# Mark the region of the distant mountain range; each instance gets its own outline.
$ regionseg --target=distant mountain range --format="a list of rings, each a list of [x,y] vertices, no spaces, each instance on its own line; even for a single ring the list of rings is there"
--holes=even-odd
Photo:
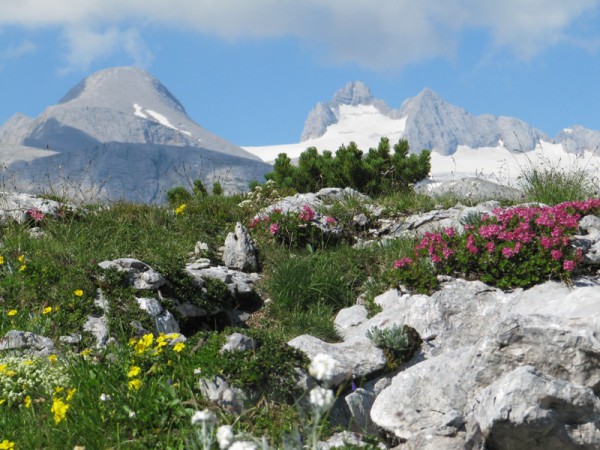
[[[382,116],[395,120],[402,121],[402,137],[408,140],[413,150],[430,149],[442,155],[454,154],[460,145],[474,148],[503,146],[513,151],[531,151],[542,141],[562,144],[565,150],[574,153],[597,149],[600,144],[600,132],[589,130],[579,126],[567,127],[554,139],[516,118],[486,114],[478,116],[471,115],[466,110],[447,103],[437,94],[429,88],[424,88],[416,97],[405,100],[400,109],[392,109],[383,100],[374,98],[366,85],[359,80],[348,84],[336,93],[331,101],[324,103],[318,103],[308,115],[301,137],[301,142],[319,138],[326,134],[329,127],[339,123],[344,114],[344,108],[366,106],[374,107]],[[374,123],[373,133],[377,134],[378,128]]]
[[[100,71],[86,78],[68,92],[56,105],[48,107],[35,120],[17,113],[0,128],[0,156],[4,165],[4,183],[23,189],[40,190],[65,190],[93,198],[123,199],[148,202],[163,202],[165,191],[174,185],[180,185],[199,177],[211,188],[213,181],[219,181],[228,192],[246,189],[250,180],[263,180],[263,175],[271,169],[257,157],[206,130],[189,118],[180,102],[156,79],[145,71],[130,67],[119,67]]]
[[[492,177],[501,182],[516,178],[523,166],[540,161],[570,165],[583,160],[587,167],[595,167],[600,146],[600,132],[577,126],[566,128],[553,139],[519,119],[489,115],[473,116],[463,109],[447,103],[431,89],[425,88],[418,95],[403,102],[399,109],[390,108],[385,101],[373,97],[368,87],[360,81],[351,82],[334,94],[332,100],[317,104],[307,116],[300,141],[292,144],[242,148],[211,133],[196,123],[187,115],[183,106],[159,81],[145,71],[130,67],[119,67],[96,72],[74,87],[55,105],[49,107],[34,119],[17,113],[0,127],[0,161],[3,165],[2,181],[6,187],[29,191],[53,191],[95,199],[122,199],[147,202],[162,202],[169,188],[201,178],[209,189],[218,180],[227,192],[245,190],[251,180],[264,181],[263,175],[271,170],[270,162],[283,152],[296,159],[309,145],[334,151],[353,140],[363,151],[376,146],[383,135],[395,143],[400,137],[408,140],[412,151],[432,149],[432,177],[439,181],[474,175]]]
[[[300,140],[296,143],[261,147],[245,147],[245,149],[267,161],[273,161],[279,153],[285,153],[294,160],[307,148],[313,146],[320,151],[328,149],[334,152],[342,145],[354,141],[363,152],[377,145],[381,137],[388,137],[393,144],[400,139],[408,139],[411,151],[418,152],[423,149],[432,149],[432,181],[452,181],[462,177],[482,176],[504,184],[515,183],[523,168],[547,163],[567,170],[584,167],[600,173],[600,132],[577,126],[566,128],[553,139],[518,118],[488,115],[473,116],[464,109],[447,103],[431,89],[425,88],[415,97],[405,100],[399,109],[390,108],[385,101],[373,97],[368,87],[361,80],[347,84],[335,94],[330,101],[319,103],[308,114]]]

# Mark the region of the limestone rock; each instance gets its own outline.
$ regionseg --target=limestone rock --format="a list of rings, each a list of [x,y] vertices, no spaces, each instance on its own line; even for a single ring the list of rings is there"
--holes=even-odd
[[[353,378],[360,378],[381,370],[385,367],[386,361],[383,351],[375,346],[366,336],[355,339],[348,340],[340,343],[327,343],[319,339],[309,335],[301,335],[288,342],[289,345],[302,351],[311,359],[321,353],[329,355],[338,362],[338,366],[332,380],[332,385],[338,385]]]
[[[227,336],[227,341],[220,350],[220,353],[229,352],[234,352],[238,351],[242,352],[250,350],[256,350],[258,347],[258,342],[254,339],[247,336],[238,332],[230,334],[232,335]]]
[[[30,332],[15,330],[11,330],[6,333],[4,337],[0,341],[0,352],[7,351],[11,351],[25,355],[40,356],[48,356],[57,352],[56,351],[54,343],[51,339]]]
[[[473,419],[470,423],[471,441],[479,448],[525,448],[533,450],[555,450],[589,448],[600,448],[600,401],[591,389],[574,385],[566,380],[550,378],[531,366],[524,366],[507,373],[478,393],[472,412]]]
[[[225,241],[223,259],[224,263],[228,268],[245,272],[256,272],[258,268],[258,264],[256,248],[253,240],[248,231],[242,224],[238,222],[233,233],[229,233]]]
[[[435,197],[449,194],[454,196],[459,200],[475,202],[481,202],[491,200],[517,200],[523,196],[522,192],[516,189],[480,178],[462,178],[458,180],[441,183],[434,183],[427,181],[419,183],[415,186],[415,191]]]
[[[166,281],[162,275],[143,262],[133,258],[122,258],[111,261],[104,261],[98,264],[102,269],[114,269],[119,271],[128,273],[131,285],[136,289],[143,290],[156,290],[166,283]]]
[[[35,208],[45,215],[56,217],[66,208],[72,210],[77,210],[76,206],[71,204],[65,204],[51,200],[37,197],[33,195],[22,193],[16,193],[0,192],[0,224],[6,224],[10,219],[20,224],[26,223],[32,217],[26,213]]]
[[[159,301],[153,298],[139,298],[135,297],[141,309],[148,313],[152,317],[154,324],[154,331],[157,333],[163,333],[167,334],[172,333],[179,333],[180,329],[177,321],[173,315],[167,310],[163,308]]]

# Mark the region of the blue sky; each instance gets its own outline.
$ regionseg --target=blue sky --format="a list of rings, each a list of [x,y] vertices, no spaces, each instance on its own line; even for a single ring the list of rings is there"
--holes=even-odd
[[[577,124],[600,131],[600,0],[453,0],[408,1],[404,0],[31,0],[0,0],[0,124],[17,111],[35,117],[46,107],[56,103],[75,83],[97,70],[118,65],[137,65],[154,74],[183,104],[190,116],[205,128],[240,145],[266,145],[298,142],[307,114],[317,101],[326,101],[348,81],[363,80],[375,95],[395,107],[428,86],[449,102],[476,114],[510,115],[524,120],[553,137],[563,128]]]

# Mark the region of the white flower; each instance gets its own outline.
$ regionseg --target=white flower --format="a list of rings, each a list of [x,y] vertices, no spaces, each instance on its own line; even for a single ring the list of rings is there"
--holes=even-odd
[[[327,389],[317,386],[311,390],[309,399],[311,404],[317,408],[323,410],[329,409],[333,404],[335,400],[334,394],[332,390]]]
[[[134,411],[130,411],[129,414],[129,418],[133,418],[132,419],[136,417],[136,413]]]
[[[318,380],[323,381],[327,383],[332,380],[335,372],[339,365],[337,361],[327,354],[320,353],[315,356],[312,360],[309,368],[309,372],[311,376]]]
[[[192,416],[191,421],[192,425],[197,425],[203,423],[216,423],[217,418],[216,417],[210,410],[206,409],[202,411],[198,411]]]
[[[102,393],[100,397],[100,401],[105,402],[109,401],[111,400],[111,396],[107,394]]]
[[[223,425],[218,428],[216,434],[217,441],[220,449],[223,450],[227,449],[233,444],[234,440],[234,434],[230,425]]]
[[[258,446],[254,443],[250,441],[240,441],[233,443],[229,449],[230,450],[256,450]]]
[[[202,369],[200,368],[196,368],[193,373],[196,375],[198,375],[202,373]]]

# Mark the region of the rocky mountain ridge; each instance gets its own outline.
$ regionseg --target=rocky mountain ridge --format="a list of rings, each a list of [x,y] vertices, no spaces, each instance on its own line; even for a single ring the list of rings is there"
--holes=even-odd
[[[521,152],[533,150],[542,141],[562,144],[564,149],[571,153],[580,153],[586,150],[596,150],[600,145],[600,132],[589,130],[579,126],[567,128],[553,139],[518,118],[487,114],[476,116],[461,108],[448,103],[432,90],[427,87],[414,97],[404,101],[399,109],[390,108],[385,101],[373,97],[367,85],[360,81],[355,81],[347,84],[333,95],[333,99],[328,102],[318,103],[308,115],[301,137],[302,141],[319,138],[325,134],[328,127],[337,123],[340,119],[340,111],[343,106],[371,105],[391,119],[406,119],[402,132],[403,138],[407,139],[414,150],[429,149],[442,155],[452,155],[460,144],[472,148],[505,146],[508,150]],[[372,131],[377,132],[377,123]]]

